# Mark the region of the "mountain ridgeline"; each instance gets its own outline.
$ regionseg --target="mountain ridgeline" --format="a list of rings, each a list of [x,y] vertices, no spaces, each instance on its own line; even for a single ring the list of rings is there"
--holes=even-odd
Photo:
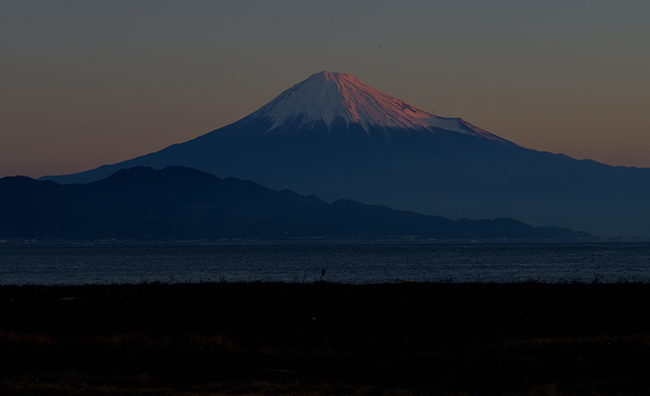
[[[348,74],[321,72],[292,87],[258,110],[241,120],[186,142],[123,162],[72,175],[44,177],[62,183],[84,183],[104,178],[120,169],[136,166],[147,166],[159,169],[174,165],[196,168],[220,177],[233,177],[253,181],[277,190],[287,188],[305,195],[314,194],[329,202],[345,199],[456,219],[514,218],[535,226],[556,225],[584,230],[600,236],[650,236],[650,169],[615,167],[588,160],[576,160],[567,156],[527,149],[457,118],[439,117],[378,91]]]
[[[512,219],[502,219],[477,221],[465,220],[455,221],[437,216],[428,216],[406,211],[399,211],[378,205],[367,205],[348,200],[339,200],[329,204],[313,195],[303,196],[289,190],[276,191],[252,182],[233,178],[222,179],[198,170],[176,166],[158,170],[147,167],[136,167],[119,171],[107,178],[92,183],[63,185],[50,181],[40,181],[20,176],[0,179],[0,238],[36,238],[46,240],[92,240],[112,238],[143,241],[152,240],[172,241],[177,240],[236,238],[280,239],[318,237],[351,238],[387,238],[410,237],[448,239],[488,238],[567,239],[592,236],[557,227],[534,227]]]

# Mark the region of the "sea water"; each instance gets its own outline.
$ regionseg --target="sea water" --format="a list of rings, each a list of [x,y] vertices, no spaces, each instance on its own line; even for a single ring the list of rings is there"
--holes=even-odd
[[[589,282],[650,281],[650,243],[608,243],[416,244],[354,244],[180,245],[80,245],[58,246],[39,245],[21,246],[0,246],[0,284],[28,284],[51,285],[162,282],[219,282],[223,281],[308,282],[320,280],[324,268],[322,280],[354,284],[395,282],[399,280],[429,282],[524,282],[529,281],[552,282]]]

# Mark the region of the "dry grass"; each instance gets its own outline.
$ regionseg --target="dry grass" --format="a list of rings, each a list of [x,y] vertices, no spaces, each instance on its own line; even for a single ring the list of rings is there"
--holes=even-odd
[[[97,379],[85,377],[74,374],[65,373],[60,375],[60,380],[52,376],[43,380],[32,378],[25,378],[19,381],[6,382],[0,382],[0,391],[4,395],[71,395],[135,396],[148,395],[177,396],[230,396],[234,395],[251,396],[279,395],[292,396],[352,395],[359,396],[423,396],[427,395],[450,396],[471,396],[470,393],[453,391],[421,390],[410,390],[399,387],[391,388],[380,388],[370,385],[305,381],[278,382],[254,380],[245,382],[235,381],[228,383],[210,383],[199,386],[186,385],[178,386],[154,386],[148,385],[146,380],[141,384],[138,378],[128,379],[131,384],[127,386],[99,384]],[[517,393],[503,393],[509,396],[551,396],[570,395],[567,393],[559,392],[554,384],[536,386]]]
[[[428,395],[463,396],[488,395],[650,395],[650,306],[650,285],[522,284],[390,284],[380,285],[300,284],[220,284],[158,284],[58,287],[0,287],[0,395],[16,395]]]
[[[18,334],[10,331],[8,332],[0,332],[0,349],[4,350],[11,349],[34,348],[43,348],[55,346],[57,343],[53,338],[47,335],[38,333]]]

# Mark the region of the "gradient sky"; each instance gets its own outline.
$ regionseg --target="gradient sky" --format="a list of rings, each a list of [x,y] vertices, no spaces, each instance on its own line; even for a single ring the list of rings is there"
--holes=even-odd
[[[238,120],[267,103],[284,90],[322,70],[350,73],[377,89],[437,115],[461,117],[471,123],[526,147],[624,166],[650,167],[650,0],[529,1],[501,0],[483,1],[145,1],[1,1],[0,8],[0,177],[19,174],[33,177],[77,172],[139,156],[198,136]]]

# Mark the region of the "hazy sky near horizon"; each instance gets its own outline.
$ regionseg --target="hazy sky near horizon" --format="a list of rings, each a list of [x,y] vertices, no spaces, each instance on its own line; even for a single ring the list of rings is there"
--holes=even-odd
[[[4,1],[0,2],[0,177],[20,174],[35,177],[78,172],[143,155],[196,137],[245,117],[291,86],[322,70],[347,72],[377,89],[437,115],[457,117],[528,148],[592,159],[613,165],[650,167],[650,2],[646,0],[532,1],[499,0],[487,1],[245,1]]]

